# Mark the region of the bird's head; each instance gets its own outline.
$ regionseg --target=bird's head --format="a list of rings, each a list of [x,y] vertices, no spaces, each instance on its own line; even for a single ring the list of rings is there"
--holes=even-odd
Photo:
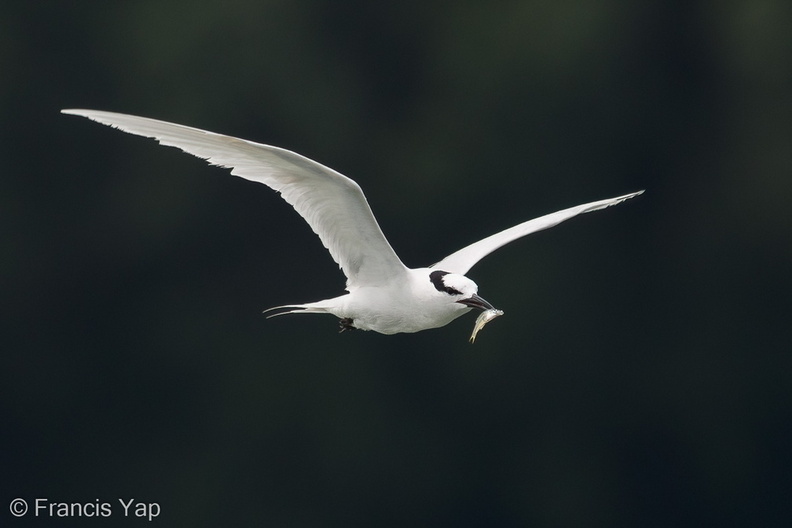
[[[460,274],[451,273],[440,270],[435,270],[430,273],[430,280],[436,290],[442,294],[448,295],[451,301],[457,303],[464,305],[470,308],[477,308],[483,310],[491,310],[495,308],[492,305],[477,294],[478,288],[475,282]]]

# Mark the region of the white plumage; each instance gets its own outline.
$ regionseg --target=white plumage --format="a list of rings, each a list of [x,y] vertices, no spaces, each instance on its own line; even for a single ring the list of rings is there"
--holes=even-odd
[[[342,269],[347,278],[347,294],[317,302],[277,307],[269,310],[281,310],[273,315],[292,313],[330,313],[340,318],[342,329],[355,328],[389,334],[418,331],[443,326],[472,308],[492,310],[493,306],[477,295],[478,285],[464,276],[475,263],[496,249],[525,235],[551,227],[577,215],[605,208],[638,195],[643,191],[572,207],[522,223],[469,245],[427,268],[409,269],[401,262],[380,229],[360,187],[356,182],[327,167],[291,151],[181,125],[130,115],[92,110],[70,109],[61,112],[85,117],[129,133],[154,138],[163,145],[176,147],[216,165],[229,168],[234,175],[264,184],[278,192],[307,222]]]

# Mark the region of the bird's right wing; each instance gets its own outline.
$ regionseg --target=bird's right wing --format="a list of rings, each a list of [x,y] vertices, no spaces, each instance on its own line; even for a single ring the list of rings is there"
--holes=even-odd
[[[406,268],[395,253],[379,227],[360,187],[356,182],[325,166],[291,151],[185,126],[142,117],[92,110],[72,109],[61,111],[67,114],[79,115],[126,132],[155,139],[163,145],[173,146],[221,167],[230,168],[233,175],[264,184],[278,192],[306,220],[347,276],[347,289],[381,284],[407,272]]]
[[[483,239],[453,253],[430,267],[453,273],[466,274],[479,260],[504,245],[529,234],[552,227],[562,222],[580,214],[598,210],[617,204],[643,193],[644,190],[621,196],[580,205],[559,211],[534,219],[527,221]]]

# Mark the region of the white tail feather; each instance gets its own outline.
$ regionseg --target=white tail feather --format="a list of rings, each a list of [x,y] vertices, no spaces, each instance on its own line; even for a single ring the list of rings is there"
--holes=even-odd
[[[318,307],[311,307],[309,303],[304,305],[286,305],[278,306],[266,309],[262,313],[272,312],[278,310],[285,310],[274,313],[271,313],[265,317],[269,319],[278,316],[290,314],[315,313],[331,313],[326,308]]]

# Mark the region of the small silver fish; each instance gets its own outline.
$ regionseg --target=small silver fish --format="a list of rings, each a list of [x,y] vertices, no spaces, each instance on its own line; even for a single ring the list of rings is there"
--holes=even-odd
[[[495,309],[491,309],[483,311],[476,320],[472,334],[469,340],[470,343],[474,343],[476,337],[478,333],[487,323],[491,321],[495,318],[500,316],[504,314],[503,310]]]

